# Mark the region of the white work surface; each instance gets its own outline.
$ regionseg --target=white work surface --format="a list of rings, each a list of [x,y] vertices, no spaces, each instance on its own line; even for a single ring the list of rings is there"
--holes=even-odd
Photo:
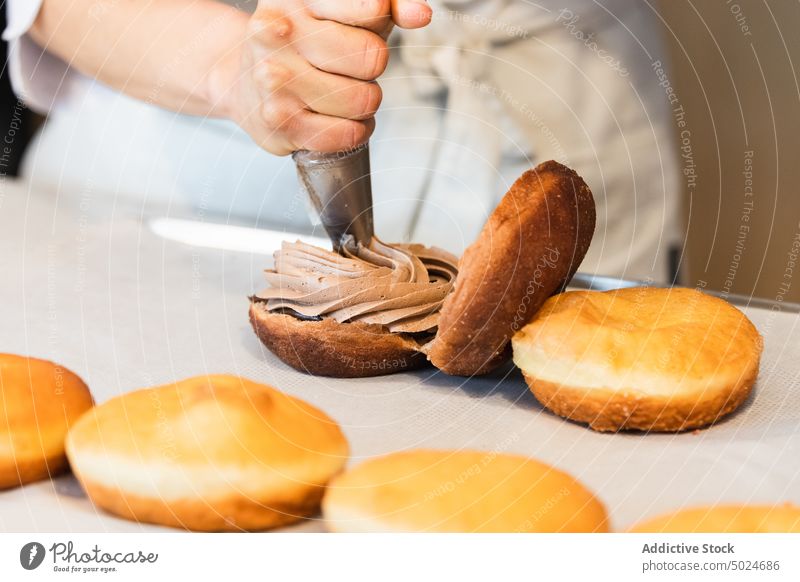
[[[766,347],[754,396],[737,413],[706,430],[682,434],[599,434],[543,410],[511,367],[489,377],[470,379],[450,377],[429,369],[386,377],[342,380],[307,376],[290,369],[262,347],[248,325],[248,295],[263,286],[261,270],[271,262],[272,242],[253,233],[226,231],[221,239],[228,248],[266,241],[259,253],[194,246],[161,237],[151,227],[158,213],[122,208],[95,191],[70,198],[30,192],[24,187],[6,180],[0,191],[0,268],[2,273],[0,351],[49,358],[71,368],[87,382],[98,403],[128,391],[206,373],[233,373],[266,383],[312,402],[340,422],[352,446],[352,464],[375,455],[416,447],[471,448],[527,454],[568,471],[587,484],[607,506],[616,530],[644,517],[697,504],[800,502],[800,316],[750,307],[745,310],[765,337]],[[0,493],[0,531],[150,531],[164,529],[118,519],[94,509],[72,476],[62,476],[51,482],[42,482]],[[312,531],[322,529],[319,520],[311,520],[289,530]],[[181,231],[180,224],[161,221],[156,231]],[[206,246],[215,244],[213,235],[199,237]]]

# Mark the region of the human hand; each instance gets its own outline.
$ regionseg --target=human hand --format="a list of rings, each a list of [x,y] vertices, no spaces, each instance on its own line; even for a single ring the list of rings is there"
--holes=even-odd
[[[223,114],[238,123],[263,149],[282,156],[299,149],[330,152],[352,148],[368,140],[374,128],[374,115],[382,100],[382,92],[375,80],[385,69],[388,59],[387,37],[394,24],[404,28],[418,28],[429,24],[432,10],[424,2],[411,0],[261,0],[256,11],[249,20],[242,40],[236,50],[218,62],[217,75],[212,75],[216,101]]]

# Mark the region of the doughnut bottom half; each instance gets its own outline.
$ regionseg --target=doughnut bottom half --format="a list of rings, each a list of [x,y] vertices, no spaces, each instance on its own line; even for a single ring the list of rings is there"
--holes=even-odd
[[[737,409],[749,396],[756,379],[758,368],[756,367],[737,384],[713,391],[700,390],[695,394],[682,394],[678,397],[661,397],[641,394],[634,390],[608,391],[600,389],[586,389],[537,379],[527,374],[523,373],[529,388],[542,405],[558,415],[580,423],[585,423],[594,430],[602,432],[612,432],[624,430],[634,430],[660,432],[676,432],[695,429],[712,424]]]
[[[315,514],[319,509],[324,490],[323,486],[300,488],[295,494],[278,499],[260,499],[235,493],[225,497],[194,497],[182,499],[163,499],[144,496],[118,487],[109,487],[84,476],[79,480],[87,494],[96,506],[112,514],[133,521],[167,526],[195,531],[217,532],[232,531],[256,531],[285,526]]]
[[[427,364],[426,356],[420,352],[421,345],[404,334],[391,333],[381,326],[356,323],[340,323],[330,319],[318,321],[304,321],[287,314],[270,313],[263,304],[252,302],[250,309],[250,322],[255,332],[263,344],[281,360],[297,370],[314,375],[345,378],[379,376],[416,369]]]

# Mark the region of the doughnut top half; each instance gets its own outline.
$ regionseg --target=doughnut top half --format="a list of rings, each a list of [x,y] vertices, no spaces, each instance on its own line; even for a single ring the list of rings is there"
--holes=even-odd
[[[466,532],[581,532],[608,531],[607,514],[602,504],[584,486],[569,475],[548,465],[523,456],[468,450],[435,450],[422,449],[395,453],[367,461],[333,480],[323,503],[324,518],[333,531]]]
[[[435,366],[449,374],[467,376],[488,373],[509,358],[509,342],[514,333],[531,320],[545,301],[569,282],[581,263],[589,247],[595,228],[595,203],[590,189],[576,172],[555,161],[548,161],[525,173],[515,182],[489,217],[476,242],[467,249],[460,261],[454,290],[445,301],[441,310],[438,334],[428,350],[428,357]]]

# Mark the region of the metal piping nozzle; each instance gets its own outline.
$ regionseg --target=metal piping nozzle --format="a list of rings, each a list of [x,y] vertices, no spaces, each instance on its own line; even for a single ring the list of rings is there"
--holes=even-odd
[[[361,242],[368,244],[374,233],[369,152],[368,143],[351,150],[332,153],[313,152],[304,150],[296,151],[292,156],[296,166],[300,185],[306,193],[312,208],[322,224],[333,244],[334,250],[339,251],[342,246]]]

